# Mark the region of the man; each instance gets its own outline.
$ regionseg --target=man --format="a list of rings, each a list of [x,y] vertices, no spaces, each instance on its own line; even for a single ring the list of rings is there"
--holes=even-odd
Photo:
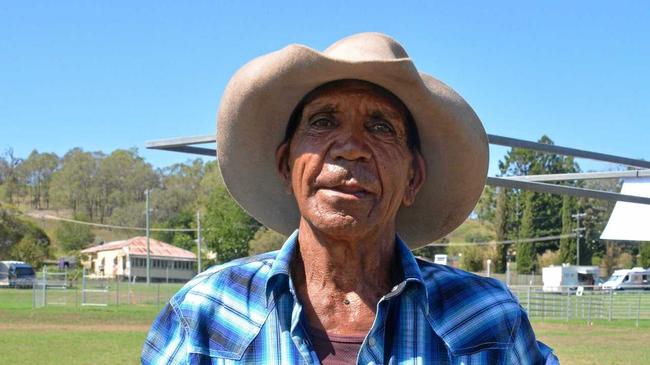
[[[488,156],[486,134],[470,106],[450,88],[428,75],[419,73],[400,44],[383,34],[365,33],[342,39],[322,53],[297,44],[251,61],[235,74],[226,89],[220,106],[217,139],[219,165],[227,187],[238,203],[260,222],[282,233],[291,234],[280,251],[230,262],[201,273],[174,296],[155,322],[143,348],[142,363],[191,364],[319,364],[378,364],[401,363],[446,364],[541,364],[558,362],[548,347],[536,341],[527,316],[511,293],[497,281],[415,259],[409,251],[446,235],[463,222],[476,203],[484,185]]]

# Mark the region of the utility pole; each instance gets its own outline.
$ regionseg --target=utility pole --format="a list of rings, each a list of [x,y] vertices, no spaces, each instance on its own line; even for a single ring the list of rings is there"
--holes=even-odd
[[[579,266],[580,264],[580,244],[581,232],[585,230],[587,228],[581,228],[580,225],[580,218],[586,217],[586,213],[578,213],[571,216],[574,218],[576,218],[577,222],[576,228],[572,231],[576,232],[576,265]]]
[[[150,205],[149,201],[150,193],[150,189],[145,189],[146,203],[146,247],[147,251],[146,264],[146,283],[149,284],[150,282],[150,224]]]
[[[197,246],[198,244],[197,253],[197,273],[199,273],[202,271],[201,252],[202,237],[201,236],[201,227],[200,210],[197,210]]]

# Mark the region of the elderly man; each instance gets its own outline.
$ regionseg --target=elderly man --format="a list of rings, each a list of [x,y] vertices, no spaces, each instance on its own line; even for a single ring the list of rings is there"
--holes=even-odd
[[[290,236],[280,251],[230,262],[202,272],[173,297],[152,326],[142,354],[142,363],[189,364],[349,364],[419,363],[424,364],[541,364],[558,362],[548,347],[536,341],[526,314],[509,291],[497,281],[413,258],[410,250],[448,234],[466,218],[482,191],[487,169],[487,139],[481,124],[469,105],[450,88],[430,76],[418,72],[400,44],[383,34],[365,33],[342,39],[322,53],[297,44],[256,59],[239,70],[228,84],[220,105],[217,139],[219,165],[227,187],[238,203],[260,222]]]

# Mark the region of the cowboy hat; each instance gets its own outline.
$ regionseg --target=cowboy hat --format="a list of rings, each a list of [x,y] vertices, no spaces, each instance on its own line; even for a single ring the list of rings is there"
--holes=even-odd
[[[226,87],[219,107],[217,129],[217,153],[219,165],[226,186],[233,197],[247,212],[267,227],[287,235],[299,226],[300,214],[293,196],[286,194],[283,183],[277,171],[275,156],[276,149],[283,140],[287,124],[294,109],[305,95],[322,84],[337,80],[356,79],[374,83],[392,92],[406,105],[415,120],[421,143],[421,152],[426,163],[427,178],[412,206],[400,208],[396,220],[396,231],[411,248],[417,248],[447,235],[462,223],[473,209],[484,187],[488,162],[488,147],[486,134],[479,119],[467,102],[449,87],[433,77],[418,71],[404,49],[396,40],[380,33],[361,33],[339,40],[322,52],[302,45],[292,45],[252,60],[236,72]]]

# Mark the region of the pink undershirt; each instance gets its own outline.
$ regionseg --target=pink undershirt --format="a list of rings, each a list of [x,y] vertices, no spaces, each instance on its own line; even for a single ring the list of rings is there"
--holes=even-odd
[[[337,365],[352,364],[356,363],[358,353],[365,337],[366,336],[343,336],[327,334],[325,331],[311,327],[309,329],[314,349],[319,359],[323,365]]]

